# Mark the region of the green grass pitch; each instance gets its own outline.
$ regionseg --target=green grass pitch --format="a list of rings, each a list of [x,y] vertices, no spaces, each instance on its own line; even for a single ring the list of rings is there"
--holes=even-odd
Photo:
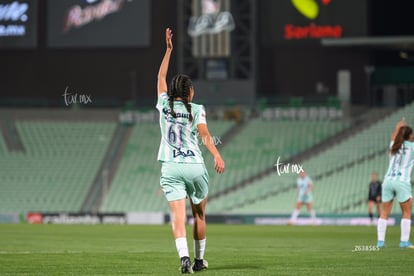
[[[399,238],[399,226],[388,227],[387,236],[387,248],[376,251],[372,249],[376,242],[376,227],[370,226],[277,226],[227,225],[208,225],[207,246],[205,258],[209,261],[209,270],[200,273],[205,275],[391,275],[413,273],[414,250],[398,248]],[[0,275],[178,275],[179,260],[176,252],[171,230],[169,225],[155,226],[110,225],[50,225],[0,224]],[[190,239],[189,246],[192,258],[192,243]],[[187,229],[191,235],[191,226]]]

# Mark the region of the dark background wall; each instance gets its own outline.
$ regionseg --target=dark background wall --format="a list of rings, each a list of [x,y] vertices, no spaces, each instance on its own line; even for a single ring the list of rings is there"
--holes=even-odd
[[[289,24],[306,27],[312,24],[319,26],[341,26],[343,30],[343,37],[365,36],[369,34],[368,0],[332,1],[327,5],[323,5],[321,1],[316,1],[319,8],[318,17],[312,20],[299,13],[289,1],[268,1],[260,1],[259,8],[262,12],[261,14],[258,33],[260,37],[259,56],[258,95],[262,97],[276,97],[299,96],[310,97],[333,96],[337,94],[337,71],[342,70],[349,70],[351,74],[351,86],[353,103],[366,103],[368,99],[366,91],[366,81],[364,67],[370,63],[370,54],[369,50],[322,47],[319,38],[291,39],[286,39],[284,35],[284,27]],[[323,86],[322,91],[317,91],[317,82]]]
[[[51,104],[60,105],[64,104],[62,95],[67,87],[69,93],[88,94],[94,102],[100,102],[118,106],[129,100],[134,100],[137,106],[151,106],[155,103],[156,75],[165,49],[164,30],[168,25],[177,31],[177,10],[178,0],[151,0],[150,47],[67,49],[51,49],[47,47],[47,0],[39,0],[38,47],[30,50],[0,50],[0,103],[10,103],[9,98],[17,99],[21,103],[33,103],[47,99]],[[279,12],[274,6],[280,1],[268,0],[257,1],[257,58],[256,93],[257,97],[310,96],[319,96],[316,92],[316,82],[323,82],[326,95],[336,95],[336,78],[338,70],[347,69],[351,71],[352,85],[352,103],[367,104],[370,97],[367,87],[367,81],[364,67],[371,64],[384,66],[405,65],[412,66],[414,62],[409,63],[400,59],[398,50],[361,48],[324,48],[315,42],[308,44],[295,43],[279,44],[273,37],[276,26],[268,23],[277,16],[272,12]],[[367,0],[367,16],[365,30],[367,35],[414,35],[411,21],[412,1]],[[170,68],[170,76],[177,71],[177,51],[172,58]],[[332,17],[324,11],[321,16],[322,23]],[[339,16],[340,20],[353,20],[352,13],[347,16]],[[175,49],[182,46],[176,34]],[[332,0],[331,3],[348,2],[347,0]],[[358,3],[366,0],[352,0],[351,2]]]
[[[69,49],[48,49],[46,44],[47,16],[47,2],[43,0],[39,2],[39,48],[31,50],[0,50],[0,58],[2,66],[0,68],[0,94],[3,99],[7,97],[40,99],[46,97],[52,102],[63,104],[62,96],[67,86],[70,93],[87,94],[91,95],[92,101],[104,100],[109,98],[121,102],[129,100],[134,96],[138,98],[137,103],[145,105],[155,103],[156,85],[156,76],[165,48],[164,33],[165,27],[176,27],[176,1],[151,0],[151,6],[150,47],[140,48],[113,48]],[[171,72],[176,71],[176,54],[171,59]],[[134,71],[137,78],[131,78]]]
[[[321,95],[316,92],[316,82],[322,82],[325,88],[325,95],[337,95],[337,70],[349,70],[351,74],[351,102],[355,104],[370,104],[370,92],[368,88],[369,78],[366,72],[366,66],[414,66],[413,58],[404,60],[400,56],[400,50],[397,45],[393,47],[323,47],[318,39],[286,40],[283,36],[283,27],[287,24],[294,24],[298,26],[309,26],[312,22],[318,25],[343,25],[343,37],[380,36],[401,36],[414,35],[414,30],[410,14],[414,7],[414,3],[410,1],[398,0],[394,1],[378,0],[351,0],[347,1],[333,0],[324,6],[321,1],[315,1],[319,6],[320,10],[317,19],[311,20],[301,15],[293,6],[290,1],[278,1],[264,0],[259,2],[259,26],[258,33],[260,42],[257,84],[257,96],[262,97],[281,97],[294,96],[317,97]],[[412,51],[408,51],[408,55],[412,57]]]
[[[337,49],[318,47],[311,47],[292,46],[288,47],[278,47],[262,49],[259,69],[260,73],[258,79],[259,95],[270,97],[275,96],[308,96],[315,97],[327,95],[336,95],[337,89],[337,72],[340,70],[349,70],[351,73],[351,83],[352,97],[355,103],[363,103],[367,101],[366,86],[366,78],[364,70],[364,66],[369,64],[370,57],[369,52],[361,50],[356,51],[351,49]],[[318,92],[316,87],[318,82],[322,83],[324,87],[322,94]]]

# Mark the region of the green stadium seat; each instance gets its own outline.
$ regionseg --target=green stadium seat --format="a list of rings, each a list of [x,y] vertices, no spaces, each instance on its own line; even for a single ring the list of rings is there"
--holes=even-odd
[[[16,127],[26,152],[9,152],[5,147],[3,139],[0,139],[0,168],[0,189],[5,192],[0,193],[0,212],[26,212],[31,211],[54,212],[60,211],[71,212],[79,212],[108,147],[116,126],[116,122],[83,122],[61,121],[16,121]]]

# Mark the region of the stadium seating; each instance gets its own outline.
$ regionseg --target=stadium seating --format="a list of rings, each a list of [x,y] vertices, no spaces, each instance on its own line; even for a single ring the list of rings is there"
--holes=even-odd
[[[233,186],[239,182],[274,166],[279,156],[281,161],[287,159],[313,146],[334,134],[344,129],[348,124],[343,121],[320,121],[316,120],[302,121],[293,120],[281,121],[264,121],[259,119],[255,119],[246,123],[246,125],[234,139],[221,150],[222,155],[226,163],[226,172],[222,175],[217,175],[212,168],[212,160],[210,156],[206,160],[208,166],[210,177],[210,194],[213,195]]]
[[[315,210],[320,213],[366,213],[366,202],[370,177],[372,171],[378,172],[381,180],[386,171],[388,164],[387,148],[389,144],[390,136],[396,124],[402,117],[406,117],[408,124],[414,123],[414,116],[413,111],[414,103],[401,109],[384,119],[325,151],[303,162],[304,169],[312,176],[316,177],[314,192],[314,202]],[[237,207],[242,201],[235,202],[233,205],[227,206],[232,212],[241,213],[287,213],[292,211],[295,195],[295,176],[282,180],[275,172],[255,182],[248,187],[242,188],[234,194],[255,194],[255,190],[268,189],[269,195],[263,199],[259,198]],[[394,204],[393,212],[400,212],[398,204]],[[225,202],[231,195],[219,199],[217,202]],[[289,184],[292,189],[283,189]],[[293,203],[285,201],[289,198]],[[279,181],[278,188],[274,187]],[[217,212],[222,210],[212,209]],[[273,189],[279,189],[280,193]],[[270,183],[274,182],[273,188]],[[252,195],[249,199],[254,198]]]
[[[110,142],[116,125],[115,123],[91,122],[47,121],[17,121],[16,126],[25,150],[21,152],[7,151],[3,139],[0,139],[0,190],[0,212],[20,212],[35,211],[52,212],[63,211],[67,212],[80,210],[82,204],[92,183]]]
[[[21,121],[15,123],[25,151],[9,151],[2,136],[0,136],[0,201],[0,212],[33,211],[53,212],[62,211],[66,212],[79,211],[107,150],[116,126],[116,122],[42,121]],[[349,124],[343,121],[292,120],[267,121],[255,118],[240,127],[229,121],[209,121],[210,133],[220,142],[225,141],[220,150],[226,163],[226,173],[218,176],[214,171],[212,158],[202,146],[210,178],[210,194],[212,198],[208,208],[209,213],[290,213],[294,207],[296,174],[277,175],[276,170],[243,187],[237,186],[243,181],[273,167],[279,156],[281,162],[310,148],[346,128]],[[371,171],[377,171],[382,179],[387,166],[387,145],[396,121],[405,116],[409,124],[414,121],[413,108],[411,104],[344,141],[334,144],[327,150],[306,160],[301,164],[315,181],[314,204],[317,213],[365,213],[367,191]],[[100,209],[103,212],[154,211],[168,212],[168,206],[159,188],[160,166],[156,159],[160,136],[158,124],[142,122],[134,126],[110,188]],[[227,135],[232,138],[226,142],[222,137]]]
[[[0,156],[5,156],[7,153],[7,147],[2,135],[0,135]]]
[[[291,174],[279,175],[276,173],[272,173],[253,183],[254,184],[239,188],[219,198],[211,200],[209,206],[209,213],[247,213],[275,213],[276,209],[278,212],[289,211],[293,208],[293,203],[295,190],[291,188],[295,186],[295,177]],[[278,196],[269,196],[273,194]],[[271,200],[266,199],[271,198]]]

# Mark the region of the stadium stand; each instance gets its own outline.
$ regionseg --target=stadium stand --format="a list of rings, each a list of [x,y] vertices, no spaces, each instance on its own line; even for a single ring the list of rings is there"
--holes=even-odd
[[[158,124],[149,124],[143,123],[134,126],[127,146],[109,191],[101,208],[101,211],[129,211],[133,210],[140,211],[159,211],[165,209],[160,198],[156,197],[160,174],[160,166],[156,160],[156,156],[160,137]]]
[[[211,166],[207,166],[209,170],[210,178],[210,194],[215,195],[226,189],[230,188],[238,183],[267,169],[275,164],[279,155],[281,160],[287,159],[313,146],[343,129],[349,124],[344,121],[327,121],[311,120],[301,121],[297,120],[275,121],[266,121],[259,119],[253,119],[245,124],[244,128],[238,133],[236,137],[222,149],[222,155],[226,162],[226,173],[222,175],[216,175]],[[209,157],[206,161],[212,163],[212,159]]]
[[[24,151],[10,150],[4,137],[0,136],[0,188],[4,191],[0,196],[0,212],[24,211],[63,212],[79,211],[97,174],[116,128],[115,120],[111,122],[54,120],[15,120],[15,128],[23,145]],[[346,129],[350,124],[343,120],[265,120],[258,118],[239,124],[231,121],[211,120],[209,126],[212,136],[217,138],[218,146],[226,162],[226,173],[218,176],[213,170],[213,160],[202,146],[210,178],[210,194],[212,198],[209,208],[209,213],[290,213],[294,205],[296,175],[291,173],[280,176],[275,172],[259,177],[247,186],[239,184],[272,168],[279,156],[282,162],[309,149]],[[386,150],[390,134],[396,121],[404,115],[409,123],[413,121],[412,104],[373,125],[357,133],[350,138],[331,145],[328,149],[306,159],[301,163],[315,181],[315,208],[317,212],[331,212],[338,213],[365,212],[365,200],[370,173],[374,170],[383,175],[387,165]],[[141,122],[132,127],[132,131],[108,191],[99,211],[104,212],[155,211],[168,212],[168,206],[159,188],[160,166],[156,159],[160,137],[158,124],[153,122]]]
[[[0,156],[5,156],[7,151],[7,147],[4,140],[2,135],[0,135]]]
[[[405,116],[408,122],[414,122],[413,103],[395,112],[389,116],[340,143],[333,145],[327,150],[303,162],[303,167],[312,176],[315,183],[314,194],[314,206],[316,211],[322,213],[366,213],[366,201],[371,171],[377,171],[381,177],[385,174],[388,164],[387,149],[390,137],[396,122]],[[241,200],[228,203],[225,207],[232,213],[290,213],[294,207],[295,193],[295,175],[281,178],[275,172],[248,186],[237,190],[234,194],[239,195],[244,194],[257,195],[257,192],[266,189],[265,196],[260,197],[250,196],[245,205]],[[220,202],[230,201],[231,198],[241,198],[232,194],[219,199],[217,207],[211,211],[220,212]],[[399,212],[399,208],[394,208],[393,212]]]
[[[276,160],[277,149],[281,149],[280,156],[290,156],[306,148],[343,129],[347,123],[312,121],[289,121],[271,122],[259,120],[253,120],[236,135],[233,140],[222,148],[222,153],[226,161],[227,172],[223,175],[216,175],[212,168],[213,160],[202,146],[211,181],[210,189],[212,194],[232,185],[273,165]],[[102,212],[133,211],[168,211],[168,207],[163,196],[159,191],[160,166],[156,160],[159,142],[159,127],[155,124],[141,124],[134,127],[127,147],[109,192],[101,208]],[[227,121],[209,121],[209,128],[212,136],[217,138],[217,142],[222,143],[222,136],[235,124]],[[289,133],[289,137],[278,138],[277,130],[284,134]],[[302,141],[293,138],[298,136],[305,137]]]
[[[94,178],[107,149],[116,126],[114,122],[104,122],[38,121],[19,121],[14,122],[25,151],[8,151],[3,139],[0,139],[0,187],[0,212],[24,212],[31,211],[54,212],[61,211],[66,212],[79,211],[82,203]]]

